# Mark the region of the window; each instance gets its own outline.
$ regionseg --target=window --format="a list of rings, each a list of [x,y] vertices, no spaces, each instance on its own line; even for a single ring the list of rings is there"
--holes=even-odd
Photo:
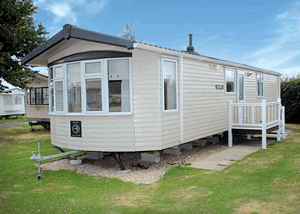
[[[116,114],[131,113],[131,103],[130,58],[118,58],[116,59],[108,59],[88,60],[79,62],[62,64],[49,68],[49,73],[50,111],[64,113],[102,114]],[[54,104],[55,107],[50,107]],[[52,72],[54,76],[52,77]]]
[[[264,95],[264,79],[263,75],[259,74],[257,74],[257,85],[258,97],[263,97]]]
[[[54,69],[54,78],[58,78],[63,77],[63,67],[61,66],[57,67]]]
[[[43,104],[48,105],[49,103],[49,89],[47,88],[42,88],[42,95],[43,93],[42,97],[43,95],[42,99],[43,103],[42,101]]]
[[[109,112],[130,112],[130,95],[129,90],[130,92],[129,85],[129,61],[127,60],[109,60],[108,63],[108,75],[109,85],[108,89],[109,97]]]
[[[30,105],[30,90],[25,91],[27,92],[27,104]]]
[[[49,75],[49,90],[50,88],[49,92],[50,100],[49,99],[50,104],[49,108],[50,112],[53,112],[54,110],[54,98],[53,83],[53,68],[50,68],[48,73]]]
[[[64,109],[63,92],[63,81],[58,81],[56,82],[55,83],[55,97],[56,107],[56,111],[63,111]]]
[[[12,103],[12,95],[5,95],[4,98],[4,105],[12,105],[13,101]]]
[[[67,80],[68,86],[68,112],[81,112],[81,76],[80,63],[75,63],[73,64],[68,64],[67,67],[67,74],[68,82]]]
[[[235,72],[234,70],[226,69],[225,70],[225,77],[226,89],[226,93],[234,93],[235,91]]]
[[[86,111],[89,112],[102,112],[103,110],[103,105],[102,101],[103,101],[102,95],[103,91],[102,89],[103,85],[103,81],[102,62],[97,61],[99,62],[93,62],[85,63],[85,69],[84,73],[86,74],[85,77],[85,92],[86,98],[85,102],[86,106]]]
[[[22,104],[22,95],[13,95],[14,97],[14,104],[18,105],[21,104]]]
[[[37,105],[41,105],[42,103],[42,89],[40,88],[35,88],[35,104]]]
[[[27,95],[27,104],[32,105],[48,105],[49,103],[49,92],[48,88],[34,88],[33,90],[29,90],[29,91]]]
[[[168,60],[164,59],[162,65],[163,63],[163,96],[164,110],[176,110],[177,108],[177,62],[172,60]]]
[[[102,111],[102,83],[100,78],[98,79],[87,79],[86,82],[86,110],[89,111]]]
[[[64,106],[64,97],[67,97],[67,95],[64,95],[64,93],[66,89],[64,89],[64,80],[66,75],[63,74],[65,74],[63,66],[56,66],[58,67],[54,67],[53,71],[54,71],[53,83],[49,85],[53,85],[54,89],[53,88],[54,94],[54,101],[55,111],[59,112],[63,112],[65,111]],[[52,81],[52,79],[49,80]]]
[[[35,89],[31,90],[30,91],[30,104],[33,105],[35,104]]]

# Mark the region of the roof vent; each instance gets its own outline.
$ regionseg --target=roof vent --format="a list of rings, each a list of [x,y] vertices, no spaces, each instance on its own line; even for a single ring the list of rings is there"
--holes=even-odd
[[[192,38],[193,34],[189,34],[189,46],[187,48],[187,52],[192,53],[194,52],[194,47],[192,45]]]

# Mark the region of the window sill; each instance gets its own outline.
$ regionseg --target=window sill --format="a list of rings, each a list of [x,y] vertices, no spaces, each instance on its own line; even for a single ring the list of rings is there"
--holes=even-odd
[[[178,109],[174,109],[176,110],[163,110],[162,114],[167,114],[178,113]]]
[[[52,113],[48,113],[48,115],[59,116],[124,116],[133,115],[133,113],[132,112],[116,113],[54,113],[50,112]]]
[[[236,92],[225,92],[225,95],[236,95]]]

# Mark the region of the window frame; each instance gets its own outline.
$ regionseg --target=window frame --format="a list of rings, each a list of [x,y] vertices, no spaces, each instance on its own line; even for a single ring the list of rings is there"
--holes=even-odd
[[[6,106],[13,106],[14,104],[13,96],[12,95],[14,94],[5,94],[4,97],[8,97],[12,98],[10,99],[11,101],[11,103],[7,104],[6,105],[5,98],[3,98],[3,105]]]
[[[237,69],[225,67],[224,70],[224,77],[225,91],[225,95],[236,95],[237,89]],[[226,75],[226,71],[230,71],[234,72],[234,91],[232,92],[227,92],[227,84]]]
[[[55,68],[58,67],[63,66],[63,77],[53,78],[54,107],[53,112],[49,111],[49,115],[79,115],[77,116],[84,115],[133,115],[133,106],[132,71],[131,67],[132,64],[131,57],[118,57],[116,58],[110,58],[90,60],[85,60],[67,63],[63,63],[49,67],[49,73],[51,68],[53,68],[53,75],[55,72]],[[129,61],[129,78],[130,108],[130,112],[109,112],[108,83],[108,60],[122,60],[126,59]],[[67,85],[67,64],[71,64],[74,63],[80,63],[81,73],[81,95],[82,93],[81,100],[82,108],[81,112],[68,112],[68,108]],[[95,78],[100,78],[102,82],[102,111],[86,111],[86,79],[93,79]],[[63,80],[64,111],[56,111],[56,102],[55,82]],[[89,63],[93,63],[96,62],[101,62],[101,73],[97,73],[85,74],[85,64]],[[49,93],[49,104],[51,109],[51,98],[50,100],[51,93]],[[48,91],[51,91],[50,86]],[[49,83],[50,85],[50,78]]]
[[[81,62],[75,61],[77,62],[73,62],[65,63],[63,65],[64,70],[63,71],[65,79],[64,77],[65,86],[63,83],[63,99],[65,103],[66,101],[66,107],[65,112],[69,114],[76,114],[80,113],[80,112],[69,112],[69,108],[68,91],[68,74],[67,65],[76,64],[80,63],[79,64],[80,68],[80,74],[81,88],[82,86]],[[81,89],[81,113],[83,110],[82,101],[82,87]],[[55,97],[54,98],[55,100]]]
[[[13,105],[22,105],[23,104],[22,99],[22,95],[20,94],[13,94]],[[15,100],[16,102],[19,96],[20,98],[20,103],[15,102]]]
[[[44,104],[44,99],[43,94],[44,88],[47,88],[48,90],[48,97],[49,95],[49,88],[47,87],[34,87],[33,90],[29,89],[29,93],[27,95],[27,99],[29,99],[27,103],[27,105],[35,105],[33,106],[42,105],[49,105],[49,101],[48,100],[48,104]],[[42,104],[36,104],[36,100],[37,98],[36,93],[36,89],[41,89],[41,94]],[[31,91],[32,91],[34,90],[35,97],[34,101],[35,99],[35,103],[33,104],[31,100]]]
[[[104,72],[106,70],[107,72],[107,59],[105,63],[104,60],[98,60],[100,59],[96,60],[86,60],[81,62],[81,69],[82,97],[82,113],[85,114],[93,114],[91,115],[100,114],[106,114],[107,112],[107,107],[105,102],[106,98],[104,92],[105,91],[104,89],[106,86],[105,81],[106,83],[106,80]],[[88,111],[87,108],[87,101],[86,84],[86,80],[88,80],[89,79],[101,79],[101,83],[102,103],[102,111]],[[97,62],[101,62],[101,73],[94,73],[86,74],[86,64],[91,63],[95,63]]]
[[[256,73],[256,82],[257,96],[259,98],[264,98],[264,75],[260,73]],[[262,86],[261,90],[262,94],[263,95],[259,95],[258,93],[259,91],[258,88],[259,90],[258,86],[259,88],[258,84],[257,80],[258,82],[258,76],[260,76],[260,83]]]
[[[162,114],[177,113],[178,113],[178,78],[178,65],[177,60],[166,58],[162,58],[161,61],[161,78],[162,96]],[[175,62],[175,66],[176,70],[175,71],[176,85],[176,89],[175,93],[176,97],[176,109],[172,109],[166,110],[165,107],[165,99],[164,80],[164,61]]]
[[[53,88],[54,100],[53,98],[54,104],[54,110],[55,114],[65,114],[67,109],[66,107],[67,97],[66,88],[66,84],[65,84],[67,76],[66,71],[66,64],[60,64],[52,67],[53,69]],[[62,81],[63,85],[63,110],[61,111],[57,111],[56,108],[56,83]],[[59,67],[62,67],[63,69],[63,75],[60,77],[55,77],[55,69]]]

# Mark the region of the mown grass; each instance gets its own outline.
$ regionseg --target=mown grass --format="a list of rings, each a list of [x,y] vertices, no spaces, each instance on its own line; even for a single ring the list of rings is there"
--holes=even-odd
[[[50,134],[46,132],[29,133],[29,125],[10,128],[0,129],[0,213],[131,213],[297,213],[300,209],[300,143],[296,142],[300,140],[300,125],[286,125],[297,130],[289,136],[287,141],[273,143],[265,150],[261,150],[246,157],[222,171],[216,171],[202,170],[189,167],[175,167],[168,171],[162,179],[152,184],[141,184],[127,183],[120,180],[101,177],[96,177],[79,174],[74,171],[67,170],[51,171],[42,170],[42,178],[39,182],[36,178],[37,172],[36,162],[29,160],[32,151],[36,151],[36,141],[41,142],[42,156],[59,153],[50,143]]]
[[[19,122],[24,122],[29,120],[25,118],[27,117],[24,115],[22,116],[18,116],[18,118],[17,120],[15,116],[10,117],[10,118],[5,120],[1,120],[1,116],[0,119],[0,124],[8,123]]]

